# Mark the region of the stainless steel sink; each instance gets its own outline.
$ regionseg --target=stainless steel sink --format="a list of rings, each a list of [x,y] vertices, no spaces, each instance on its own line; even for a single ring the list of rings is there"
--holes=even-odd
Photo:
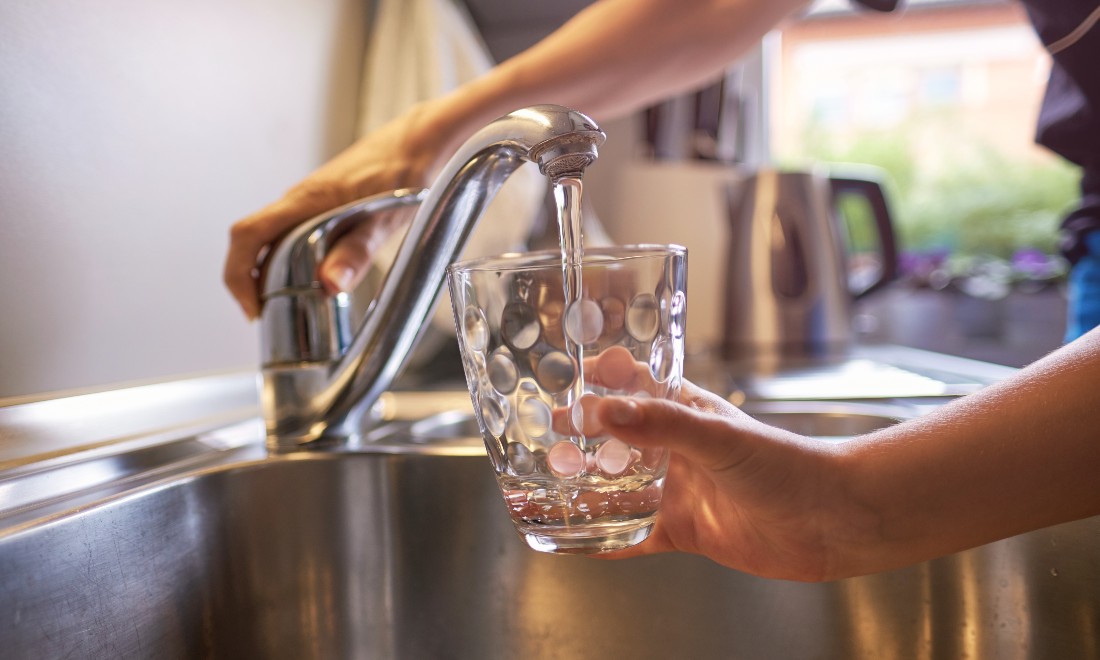
[[[832,441],[839,441],[886,428],[906,419],[916,416],[917,412],[914,408],[902,405],[877,403],[802,401],[758,402],[743,403],[740,409],[764,423],[804,435]],[[480,431],[473,415],[465,410],[452,410],[424,417],[408,425],[407,432],[410,441],[424,443],[470,439],[480,442]]]
[[[133,446],[135,429],[116,443],[78,447],[62,456],[55,443],[46,457],[8,456],[10,468],[0,474],[0,653],[10,658],[502,658],[1100,658],[1100,519],[1090,519],[1013,538],[899,571],[818,585],[754,578],[694,556],[674,554],[620,561],[539,554],[528,549],[515,534],[466,410],[451,413],[462,392],[393,396],[374,435],[360,449],[269,456],[253,411],[225,413],[203,428],[162,432]],[[765,420],[837,438],[906,416],[905,406],[812,408],[798,402],[745,407]],[[0,406],[0,427],[13,418]],[[176,410],[182,402],[176,394],[166,405]]]
[[[7,657],[415,658],[832,658],[1087,657],[1096,642],[1098,565],[1071,550],[1100,542],[1096,521],[1067,525],[893,573],[826,584],[803,584],[753,578],[693,556],[670,555],[616,562],[532,553],[516,538],[483,457],[373,453],[319,454],[252,460],[240,449],[238,460],[192,472],[66,514],[2,538],[3,647]]]

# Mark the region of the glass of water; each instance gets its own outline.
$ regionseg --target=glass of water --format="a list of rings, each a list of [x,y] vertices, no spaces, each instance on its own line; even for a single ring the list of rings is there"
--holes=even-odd
[[[474,409],[501,492],[518,532],[533,549],[547,552],[590,553],[626,548],[645,539],[650,533],[661,499],[669,457],[664,449],[639,450],[603,430],[594,409],[602,396],[623,395],[677,399],[681,389],[686,315],[686,250],[679,246],[638,245],[586,250],[582,264],[565,267],[558,251],[506,255],[456,263],[448,269],[447,277],[464,367]]]

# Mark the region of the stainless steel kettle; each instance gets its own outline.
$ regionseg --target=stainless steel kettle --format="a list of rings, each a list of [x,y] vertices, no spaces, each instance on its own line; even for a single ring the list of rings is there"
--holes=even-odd
[[[897,253],[893,224],[882,185],[874,176],[831,176],[821,171],[785,171],[762,168],[727,186],[730,230],[723,355],[731,359],[802,356],[823,357],[842,355],[852,342],[851,305],[853,299],[866,295],[897,277]],[[860,196],[872,211],[877,237],[877,269],[870,277],[849,277],[849,234],[838,213],[837,200],[846,195]]]

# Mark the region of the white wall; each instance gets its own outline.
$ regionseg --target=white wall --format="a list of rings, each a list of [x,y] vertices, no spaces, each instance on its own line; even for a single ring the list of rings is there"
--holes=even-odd
[[[220,282],[229,224],[271,200],[352,139],[366,24],[365,0],[190,0],[183,2],[44,0],[0,3],[0,397],[254,366],[258,359],[257,331],[244,320]]]

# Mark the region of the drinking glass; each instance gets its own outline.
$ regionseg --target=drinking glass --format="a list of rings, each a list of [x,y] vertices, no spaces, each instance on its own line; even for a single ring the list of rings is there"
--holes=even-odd
[[[504,255],[457,263],[449,267],[447,275],[460,348],[472,403],[501,492],[517,531],[532,548],[544,552],[593,553],[629,547],[648,537],[660,503],[669,458],[665,449],[638,450],[603,429],[594,410],[601,396],[618,395],[678,399],[682,381],[686,311],[686,249],[673,245],[635,245],[586,250],[580,267],[564,267],[561,252],[551,251]]]

